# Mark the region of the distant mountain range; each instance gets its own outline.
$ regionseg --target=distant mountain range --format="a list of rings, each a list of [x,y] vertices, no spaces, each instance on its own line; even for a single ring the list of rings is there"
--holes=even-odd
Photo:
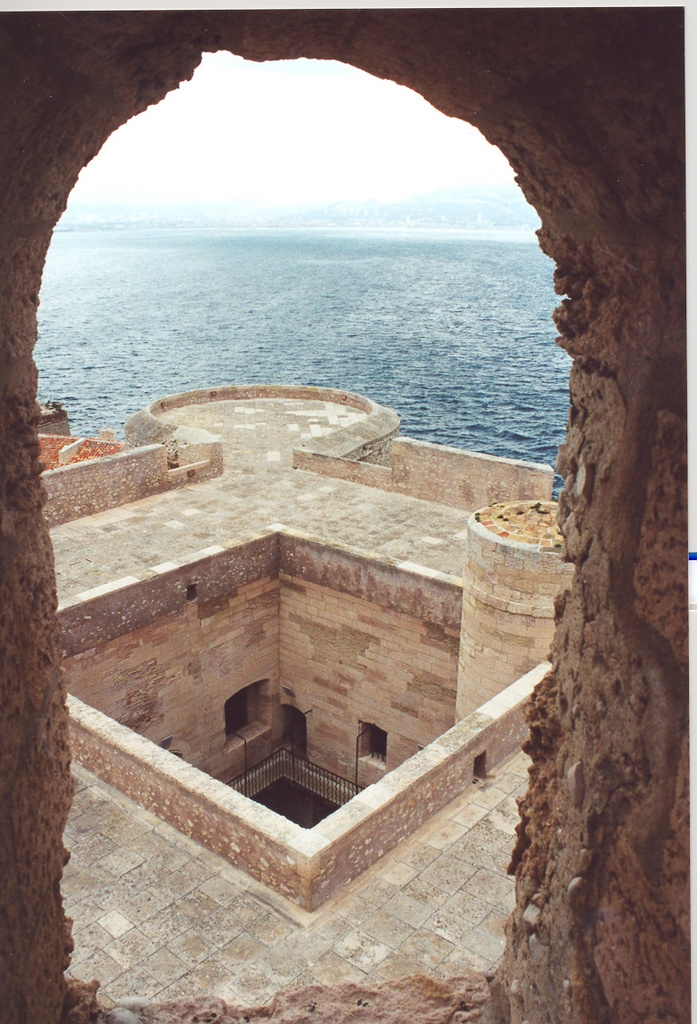
[[[527,204],[516,185],[461,186],[442,189],[397,202],[363,201],[342,201],[322,204],[270,205],[241,200],[220,203],[148,204],[102,204],[70,203],[58,226],[62,229],[121,227],[271,227],[454,228],[486,231],[499,229],[533,231],[540,227],[540,221],[534,209]]]

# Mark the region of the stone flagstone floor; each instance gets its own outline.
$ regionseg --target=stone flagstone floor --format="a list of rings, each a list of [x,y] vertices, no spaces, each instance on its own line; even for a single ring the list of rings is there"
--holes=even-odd
[[[171,414],[172,421],[209,430],[223,439],[225,468],[222,476],[154,495],[52,528],[59,602],[64,606],[86,592],[127,578],[146,579],[155,576],[172,560],[201,554],[214,545],[243,542],[261,529],[276,529],[281,525],[306,533],[326,543],[347,544],[379,557],[406,561],[459,577],[464,563],[467,511],[292,468],[292,445],[326,434],[365,415],[323,402],[270,400],[219,401],[182,408]]]
[[[197,994],[214,995],[244,1006],[266,1002],[279,989],[309,985],[390,980],[417,973],[446,978],[470,966],[484,971],[494,966],[504,949],[503,925],[514,904],[513,879],[506,874],[518,816],[515,798],[526,790],[528,758],[520,752],[432,818],[430,822],[311,915],[278,896],[137,805],[80,766],[73,765],[77,791],[64,839],[72,854],[62,885],[67,913],[74,919],[75,948],[69,973],[83,980],[100,979],[100,1000],[108,1007],[129,995],[159,1000]]]

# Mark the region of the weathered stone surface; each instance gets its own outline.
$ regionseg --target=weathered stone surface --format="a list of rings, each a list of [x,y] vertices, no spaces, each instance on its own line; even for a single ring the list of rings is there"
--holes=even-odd
[[[350,984],[324,988],[315,986],[279,993],[270,1004],[250,1008],[228,1005],[223,1000],[198,998],[163,1003],[148,1008],[143,1015],[149,1024],[204,1024],[254,1024],[266,1020],[274,1024],[322,1024],[401,1024],[414,1019],[417,1006],[419,1024],[462,1024],[486,1020],[494,1024],[489,986],[482,975],[469,971],[442,981],[422,976],[402,979],[379,986],[361,986]]]
[[[139,1018],[129,1009],[121,1006],[117,1006],[110,1011],[106,1018],[107,1024],[139,1024]]]
[[[564,478],[592,465],[594,478],[561,500],[561,519],[576,577],[559,610],[552,674],[541,684],[531,711],[531,781],[516,855],[518,904],[510,929],[503,977],[522,982],[517,1020],[591,1022],[683,1021],[689,1016],[689,949],[682,911],[687,876],[686,745],[687,738],[686,587],[678,553],[685,545],[684,461],[685,379],[683,12],[678,8],[590,8],[557,10],[253,11],[4,14],[0,22],[0,166],[2,227],[0,261],[0,598],[2,838],[0,849],[0,984],[7,1018],[18,1024],[55,1024],[66,995],[62,972],[69,943],[58,887],[64,854],[60,837],[70,797],[51,552],[43,521],[35,429],[36,371],[31,359],[42,268],[52,229],[83,166],[95,155],[113,130],[191,76],[203,50],[226,48],[256,60],[304,57],[340,59],[418,90],[444,113],[470,121],[504,151],[543,222],[540,243],[557,264],[557,290],[565,298],[556,318],[563,346],[574,358],[568,438],[562,460]],[[538,960],[530,961],[521,913],[542,885],[550,892]],[[593,851],[585,900],[572,910],[565,895],[582,847]],[[579,759],[587,765],[587,791],[581,809],[570,805],[563,781],[566,767]],[[673,554],[654,560],[665,540]]]

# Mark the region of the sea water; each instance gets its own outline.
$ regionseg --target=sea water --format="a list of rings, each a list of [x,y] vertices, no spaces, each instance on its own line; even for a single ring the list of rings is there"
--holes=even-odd
[[[96,435],[100,427],[112,426],[121,437],[124,419],[158,397],[191,389],[250,383],[310,384],[352,390],[395,409],[402,418],[402,434],[423,440],[553,465],[567,424],[569,358],[556,344],[552,313],[559,300],[552,287],[553,266],[532,237],[483,237],[475,233],[431,230],[393,231],[308,229],[130,228],[125,229],[56,231],[48,256],[40,297],[37,360],[40,400],[58,400],[67,408],[73,435]]]

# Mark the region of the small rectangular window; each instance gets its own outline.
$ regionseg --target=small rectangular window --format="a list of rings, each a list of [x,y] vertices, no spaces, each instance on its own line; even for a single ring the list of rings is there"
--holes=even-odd
[[[369,739],[371,755],[377,759],[384,762],[386,761],[387,743],[387,732],[375,725],[371,723]]]

